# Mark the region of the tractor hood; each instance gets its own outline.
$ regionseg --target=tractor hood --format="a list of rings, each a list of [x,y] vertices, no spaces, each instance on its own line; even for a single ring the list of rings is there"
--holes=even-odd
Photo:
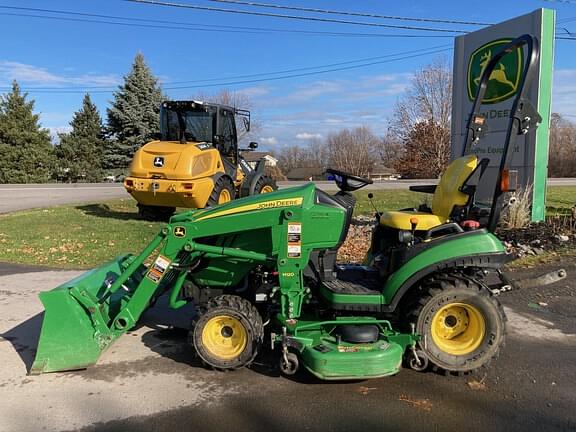
[[[220,156],[217,150],[207,143],[190,142],[183,144],[177,141],[152,141],[141,148],[135,153],[130,170],[130,176],[137,178],[151,178],[181,180],[193,179],[210,176],[219,171],[223,171],[220,160]]]
[[[192,217],[194,221],[202,221],[216,218],[220,218],[273,208],[292,207],[307,207],[313,205],[315,201],[315,193],[316,189],[314,183],[309,183],[305,185],[268,193],[255,195],[235,200],[225,204],[213,208],[191,211],[193,212],[182,213],[172,217],[171,223],[188,220]]]

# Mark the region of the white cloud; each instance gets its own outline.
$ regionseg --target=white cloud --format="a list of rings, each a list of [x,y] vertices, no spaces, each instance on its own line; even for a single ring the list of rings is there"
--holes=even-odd
[[[4,85],[9,84],[12,80],[16,80],[20,83],[57,86],[68,85],[101,86],[114,86],[120,83],[121,79],[115,74],[99,75],[90,73],[74,76],[59,75],[51,72],[44,68],[22,63],[10,61],[0,61],[0,80]]]
[[[278,144],[278,141],[276,137],[262,137],[259,139],[260,143],[261,143],[265,145],[274,145]]]
[[[328,79],[323,81],[317,81],[301,86],[293,92],[283,97],[282,102],[287,103],[305,102],[328,94],[332,94],[340,92],[343,90],[342,83],[340,80],[329,81]]]
[[[72,131],[72,127],[68,126],[59,126],[57,127],[48,127],[47,129],[49,130],[50,136],[52,143],[57,144],[61,141],[60,140],[59,134],[61,134],[68,133]]]
[[[304,132],[296,134],[296,139],[303,140],[321,139],[322,138],[322,134],[317,133],[313,133]]]
[[[256,99],[256,98],[264,96],[270,93],[272,89],[270,86],[266,86],[262,85],[264,86],[258,86],[243,88],[238,90],[238,93],[242,94],[250,98]]]

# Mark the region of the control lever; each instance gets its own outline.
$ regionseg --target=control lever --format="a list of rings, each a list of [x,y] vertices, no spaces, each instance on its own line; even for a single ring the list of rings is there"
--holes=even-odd
[[[379,218],[382,214],[376,207],[373,201],[372,200],[374,196],[372,193],[368,193],[368,199],[371,205],[375,211],[378,219]]]
[[[417,217],[413,217],[411,218],[410,219],[411,228],[412,240],[412,245],[414,244],[415,234],[416,229],[419,222],[419,220]]]

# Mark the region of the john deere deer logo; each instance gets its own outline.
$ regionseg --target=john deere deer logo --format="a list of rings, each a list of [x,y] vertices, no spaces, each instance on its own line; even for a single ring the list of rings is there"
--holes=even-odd
[[[520,80],[523,61],[523,52],[521,48],[510,53],[503,57],[489,76],[488,86],[483,101],[486,104],[492,104],[504,101],[514,95],[517,89]],[[492,57],[493,53],[497,53],[504,45],[511,41],[511,39],[501,39],[486,44],[474,51],[470,58],[468,68],[468,96],[471,101],[474,100],[482,76]]]

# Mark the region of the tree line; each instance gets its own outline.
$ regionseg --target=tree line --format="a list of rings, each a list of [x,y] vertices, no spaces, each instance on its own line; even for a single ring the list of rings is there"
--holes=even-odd
[[[69,132],[58,134],[59,142],[52,146],[49,130],[41,127],[39,115],[34,113],[34,100],[30,100],[27,93],[22,92],[18,83],[14,81],[10,92],[0,97],[0,179],[0,183],[40,183],[52,181],[84,181],[95,182],[102,181],[105,173],[127,169],[136,150],[152,138],[159,130],[159,108],[164,97],[158,82],[147,65],[142,54],[137,54],[130,70],[114,95],[110,106],[107,110],[107,123],[103,121],[89,94],[84,95],[81,108],[73,114]]]
[[[58,134],[59,142],[52,146],[49,130],[41,127],[38,114],[34,114],[34,100],[30,100],[14,80],[10,92],[0,97],[0,183],[24,183],[58,181],[101,181],[105,174],[125,171],[137,149],[152,139],[159,130],[159,110],[161,101],[165,98],[157,79],[146,64],[142,54],[137,54],[130,70],[119,87],[106,111],[106,124],[88,94],[84,96],[80,109],[73,114],[69,132]],[[285,174],[294,168],[320,168],[333,167],[366,177],[378,165],[390,168],[402,176],[412,178],[435,178],[441,174],[450,159],[450,136],[452,77],[450,65],[445,59],[438,59],[416,72],[403,96],[396,103],[389,121],[389,128],[384,136],[377,136],[366,126],[338,131],[323,139],[314,139],[308,146],[288,145],[275,152],[279,160],[279,168]],[[566,177],[576,176],[576,124],[557,114],[552,115],[550,134],[549,176]],[[201,99],[250,109],[250,99],[241,94],[223,91],[216,95],[199,94]],[[258,131],[259,125],[253,122],[252,131]]]
[[[452,73],[449,63],[442,57],[414,73],[406,92],[398,100],[388,121],[389,126],[385,136],[377,136],[366,126],[353,129],[345,129],[329,135],[325,140],[314,139],[309,146],[296,146],[290,145],[277,151],[278,165],[283,172],[287,173],[294,168],[325,168],[330,167],[347,171],[357,175],[366,176],[378,165],[385,166],[405,178],[437,178],[444,170],[450,160],[451,149]],[[555,113],[551,118],[549,149],[549,177],[576,177],[576,124]]]

